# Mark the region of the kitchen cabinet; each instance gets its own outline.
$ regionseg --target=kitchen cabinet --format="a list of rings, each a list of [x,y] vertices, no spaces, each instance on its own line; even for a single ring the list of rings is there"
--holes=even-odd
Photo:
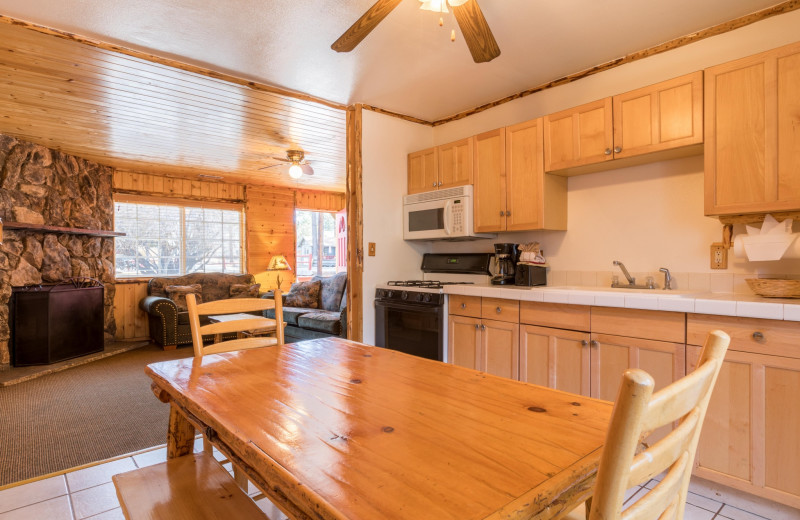
[[[473,180],[473,137],[461,140],[412,153],[408,155],[408,194],[416,193],[472,184]]]
[[[566,178],[544,174],[543,153],[543,120],[539,118],[476,136],[475,156],[474,227],[476,232],[488,232],[544,229],[566,230],[567,219]]]
[[[797,131],[800,126],[800,44],[796,43],[770,51],[706,69],[705,74],[705,215],[722,215],[800,210],[800,135]]]
[[[693,73],[553,114],[545,116],[545,171],[561,171],[565,173],[584,173],[604,167],[621,167],[645,161],[620,161],[658,152],[663,155],[646,160],[701,153],[703,138],[703,71]],[[618,161],[612,165],[602,163]]]
[[[512,379],[519,379],[519,346],[518,301],[490,298],[484,298],[479,309],[492,319],[458,315],[459,312],[474,314],[476,299],[480,302],[480,297],[451,297],[450,304],[450,314],[448,318],[448,350],[449,358],[453,364],[486,372],[495,375]]]
[[[531,383],[581,395],[590,396],[590,333],[521,324],[520,329],[520,380]]]
[[[438,182],[438,152],[436,147],[414,152],[408,155],[408,186],[407,184],[408,194],[412,194],[436,189]]]
[[[696,365],[706,333],[714,329],[725,330],[731,337],[731,343],[711,398],[699,442],[694,473],[701,477],[795,507],[800,507],[800,444],[796,435],[800,428],[800,409],[797,405],[797,397],[800,393],[800,331],[796,323],[755,319],[689,314],[687,321],[687,372],[692,371]]]

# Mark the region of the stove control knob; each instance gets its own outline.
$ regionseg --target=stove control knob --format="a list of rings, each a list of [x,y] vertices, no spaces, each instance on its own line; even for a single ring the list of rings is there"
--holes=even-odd
[[[415,297],[415,300],[419,302],[420,301],[422,301],[423,295],[421,293],[417,293]]]
[[[402,291],[401,295],[401,299],[406,300],[407,300],[408,296],[408,295],[407,291]]]
[[[425,294],[424,299],[425,302],[431,302],[432,296],[431,294]]]
[[[393,291],[390,290],[386,292],[386,297],[388,298],[392,298],[393,294]]]
[[[379,289],[377,292],[376,297],[380,298],[385,296],[386,291]]]

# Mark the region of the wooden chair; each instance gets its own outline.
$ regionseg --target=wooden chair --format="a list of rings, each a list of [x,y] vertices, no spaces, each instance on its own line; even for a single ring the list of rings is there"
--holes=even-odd
[[[212,354],[263,347],[284,345],[284,323],[281,290],[276,289],[273,299],[257,298],[234,298],[197,304],[195,294],[187,294],[186,299],[195,358],[201,358],[207,354]],[[244,473],[234,464],[234,478],[237,484],[245,490],[248,490],[248,482]],[[200,316],[217,316],[227,315],[225,320],[221,320],[200,326]],[[275,320],[249,314],[255,311],[262,311],[275,308]],[[204,451],[209,455],[213,455],[213,445],[204,435],[203,440]],[[256,333],[270,331],[274,328],[275,337],[255,336]],[[237,333],[237,338],[221,342],[223,334]],[[215,339],[213,343],[204,345],[203,335],[213,335]]]
[[[653,394],[654,382],[650,375],[639,369],[629,369],[624,373],[612,417],[598,472],[594,494],[587,506],[589,520],[622,519],[626,520],[655,519],[663,520],[683,518],[690,477],[696,449],[709,400],[730,341],[727,333],[717,330],[709,333],[695,371]],[[627,489],[645,482],[665,471],[662,481],[626,510],[622,511],[624,496]],[[641,441],[649,432],[675,421],[680,421],[676,428],[652,446],[637,454]]]
[[[274,299],[254,298],[234,298],[197,304],[195,294],[188,294],[186,298],[195,357],[201,357],[206,354],[219,353],[284,344],[284,327],[282,307],[281,290],[275,290]],[[236,315],[231,317],[240,318],[216,322],[204,325],[200,325],[200,316],[214,316],[217,315]],[[275,320],[258,316],[244,314],[255,311],[262,311],[275,308]],[[262,337],[252,334],[275,327],[275,337]],[[203,341],[203,335],[213,335],[218,340],[206,346]],[[219,341],[223,334],[237,333],[238,339]]]

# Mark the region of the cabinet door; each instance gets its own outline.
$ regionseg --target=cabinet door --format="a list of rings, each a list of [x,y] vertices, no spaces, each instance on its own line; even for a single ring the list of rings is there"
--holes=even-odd
[[[491,374],[512,379],[519,380],[519,324],[490,320],[481,320],[481,370]]]
[[[436,148],[431,148],[422,151],[414,152],[408,155],[408,194],[430,191],[436,189],[438,182],[438,157]]]
[[[591,336],[587,333],[526,325],[520,325],[520,380],[531,383],[586,396],[590,395],[590,356],[589,341]]]
[[[473,146],[474,139],[471,137],[438,147],[438,159],[439,163],[437,184],[439,188],[446,188],[470,184],[473,183]]]
[[[481,332],[480,327],[481,323],[480,319],[460,316],[450,316],[448,320],[448,361],[453,364],[464,367],[474,369],[480,369],[480,358],[479,353]]]
[[[544,175],[543,152],[543,120],[540,118],[506,128],[507,206],[506,215],[506,227],[507,231],[540,229],[544,228]]]
[[[545,171],[553,171],[602,162],[613,159],[612,98],[607,98],[550,115],[544,117]]]
[[[656,391],[685,375],[685,344],[601,334],[592,334],[591,370],[592,376],[591,397],[612,401],[616,399],[623,372],[629,368],[642,368],[654,378]]]
[[[474,175],[474,232],[481,232],[504,231],[506,224],[505,212],[506,208],[506,177],[505,154],[505,128],[495,130],[475,136]]]
[[[800,359],[729,350],[712,394],[698,446],[695,471],[697,475],[795,507],[800,507],[800,445],[796,436],[800,427],[800,409],[797,405],[797,397],[800,393]],[[700,354],[701,347],[689,346],[688,350],[687,370],[693,369]]]
[[[614,158],[628,157],[700,143],[703,141],[703,71],[697,72],[613,97]]]

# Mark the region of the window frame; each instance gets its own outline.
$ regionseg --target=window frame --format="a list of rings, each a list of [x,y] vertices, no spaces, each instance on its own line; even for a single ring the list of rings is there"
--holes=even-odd
[[[298,239],[297,212],[302,211],[313,213],[321,213],[330,215],[333,219],[334,223],[334,248],[338,248],[338,244],[336,238],[336,217],[337,211],[322,209],[311,209],[303,207],[295,207],[293,212],[294,234],[294,243],[295,267],[297,279],[310,279],[317,274],[313,273],[310,275],[300,275],[300,272],[298,256]],[[337,274],[335,270],[332,274],[326,276],[331,276]],[[323,259],[319,259],[320,264]],[[324,241],[323,243],[323,251],[324,249]]]
[[[114,256],[114,271],[115,279],[125,280],[148,279],[155,277],[177,277],[195,273],[186,273],[186,223],[185,212],[186,208],[215,209],[230,211],[236,211],[239,215],[239,248],[241,273],[224,273],[228,274],[248,274],[246,238],[247,234],[245,203],[208,201],[171,197],[160,197],[122,193],[114,193],[112,199],[114,209],[113,214],[113,225],[116,230],[116,203],[125,203],[176,207],[180,208],[182,226],[181,231],[181,247],[180,270],[182,274],[172,275],[163,275],[159,274],[153,275],[136,274],[130,275],[118,274],[116,270],[116,249]]]

